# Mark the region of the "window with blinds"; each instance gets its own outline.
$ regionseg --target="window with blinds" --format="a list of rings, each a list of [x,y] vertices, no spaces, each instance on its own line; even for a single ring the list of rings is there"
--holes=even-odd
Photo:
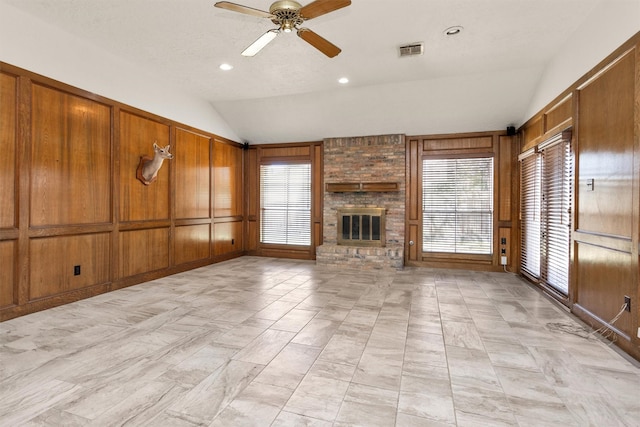
[[[423,225],[422,230],[423,252],[436,252],[466,254],[491,254],[493,235],[493,182],[494,166],[492,157],[479,157],[477,158],[428,158],[423,160],[422,183],[422,203]]]
[[[541,176],[541,164],[540,159],[537,153],[532,150],[520,156],[520,193],[521,197],[520,214],[521,242],[521,269],[538,279],[540,275],[540,214],[541,186],[540,182]]]
[[[537,151],[532,150],[520,156],[521,184],[521,266],[522,270],[563,294],[568,296],[569,286],[569,269],[572,195],[573,189],[573,164],[570,144],[571,136],[570,132],[563,132],[540,144]]]
[[[292,245],[303,245],[307,246],[311,244],[311,164],[272,164],[260,166],[260,239],[261,243]]]
[[[541,268],[540,275],[542,280],[565,295],[568,294],[568,278],[571,221],[572,183],[572,164],[569,140],[561,139],[541,149],[542,163],[541,235]]]

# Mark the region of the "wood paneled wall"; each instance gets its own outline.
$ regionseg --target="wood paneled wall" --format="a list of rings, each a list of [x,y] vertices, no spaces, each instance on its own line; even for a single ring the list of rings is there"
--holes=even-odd
[[[0,271],[0,309],[14,305],[18,303],[18,282],[17,278],[18,256],[18,220],[17,185],[19,177],[17,166],[18,152],[17,142],[18,128],[17,114],[18,84],[18,75],[0,72],[0,149],[3,153],[0,157],[0,260],[2,260],[2,267]]]
[[[640,360],[639,319],[640,315],[639,253],[640,227],[640,32],[575,83],[524,125],[521,129],[522,141],[521,152],[531,148],[563,129],[573,127],[573,147],[575,162],[575,181],[570,276],[569,306],[573,312],[595,328],[606,326],[615,332],[616,344]],[[624,312],[614,324],[608,323],[620,312],[625,296],[631,297],[631,310]]]
[[[0,320],[6,319],[244,254],[243,215],[243,150],[241,145],[6,64],[0,63],[0,200]],[[161,146],[170,145],[174,158],[164,162],[155,182],[146,186],[136,178],[136,171],[142,155],[153,156],[153,142]]]
[[[280,257],[284,258],[315,259],[315,250],[323,241],[322,229],[323,217],[323,151],[321,142],[277,144],[263,145],[251,145],[245,152],[245,187],[246,191],[245,198],[247,216],[246,231],[246,247],[249,255]],[[311,218],[311,246],[302,248],[283,245],[263,244],[259,242],[260,218],[260,164],[286,163],[288,162],[311,162],[312,185]]]
[[[243,150],[234,145],[230,145],[222,140],[216,139],[215,144],[216,157],[214,163],[214,186],[220,190],[214,193],[214,213],[215,221],[213,234],[214,238],[214,250],[216,256],[231,252],[236,252],[243,249],[243,223],[244,219],[243,200],[244,189],[243,184]]]
[[[517,254],[518,242],[511,236],[516,236],[516,223],[517,205],[512,202],[517,199],[517,184],[512,178],[513,171],[516,166],[517,142],[514,136],[507,136],[505,132],[483,132],[479,133],[419,136],[407,136],[406,173],[407,204],[406,211],[405,265],[446,268],[464,268],[477,270],[502,271],[504,267],[500,265],[501,256],[506,255],[509,269],[517,267]],[[422,159],[428,157],[459,156],[461,155],[488,155],[494,157],[494,212],[493,235],[493,253],[489,255],[441,254],[422,252]],[[506,243],[501,244],[503,237]]]

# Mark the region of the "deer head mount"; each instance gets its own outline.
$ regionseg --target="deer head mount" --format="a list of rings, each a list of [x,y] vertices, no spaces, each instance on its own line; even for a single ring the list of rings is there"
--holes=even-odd
[[[173,155],[169,151],[170,145],[163,147],[158,146],[156,141],[153,145],[154,153],[153,159],[148,155],[141,156],[139,164],[136,173],[136,177],[145,185],[149,185],[157,179],[157,174],[165,159],[172,159]]]

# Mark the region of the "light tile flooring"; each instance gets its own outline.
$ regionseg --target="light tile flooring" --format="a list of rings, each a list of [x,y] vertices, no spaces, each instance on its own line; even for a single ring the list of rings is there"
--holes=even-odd
[[[581,325],[532,287],[512,274],[409,268],[395,274],[330,270],[317,267],[313,262],[243,257],[0,323],[0,425],[104,426],[117,425],[183,426],[558,426],[638,426],[640,422],[640,368],[597,338],[590,338]]]

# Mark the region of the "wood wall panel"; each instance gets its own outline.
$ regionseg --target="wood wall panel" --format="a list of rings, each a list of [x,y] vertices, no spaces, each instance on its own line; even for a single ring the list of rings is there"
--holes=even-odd
[[[313,170],[312,181],[312,209],[312,220],[313,226],[312,233],[312,242],[316,242],[311,247],[315,257],[315,251],[317,246],[322,244],[324,237],[323,221],[324,209],[323,202],[324,204],[324,150],[322,145],[318,144],[313,147],[312,172]]]
[[[258,225],[257,221],[249,221],[247,228],[247,241],[246,250],[251,252],[252,251],[256,251],[258,248],[259,236],[258,229]]]
[[[245,164],[245,182],[244,189],[245,193],[246,219],[245,249],[250,253],[256,253],[258,246],[257,222],[259,206],[259,194],[258,189],[259,181],[258,150],[254,148],[250,148],[244,152],[245,154],[244,160]]]
[[[405,265],[409,262],[417,262],[419,258],[419,248],[421,247],[422,241],[419,231],[421,228],[421,194],[422,166],[421,159],[422,145],[420,138],[414,138],[412,139],[407,139],[406,146],[405,172],[406,182],[405,226]]]
[[[30,221],[32,226],[83,224],[92,223],[105,223],[111,221],[111,108],[97,102],[39,85],[32,85],[32,115]]]
[[[29,293],[30,301],[107,282],[109,281],[110,265],[110,235],[106,233],[69,236],[60,236],[45,238],[38,238],[30,240],[30,261],[29,265],[30,277],[30,288]],[[80,266],[80,275],[74,275],[74,266]]]
[[[634,92],[628,88],[634,87],[635,73],[635,50],[632,50],[604,72],[599,74],[579,90],[578,153],[577,164],[579,168],[576,178],[578,193],[578,211],[577,228],[582,231],[631,238],[633,229],[632,218],[634,150]],[[587,185],[590,179],[594,180],[593,192]]]
[[[2,260],[2,268],[0,268],[0,307],[10,306],[17,303],[16,282],[17,278],[15,275],[15,267],[17,260],[17,241],[0,241],[0,260]]]
[[[242,148],[218,140],[214,140],[214,145],[214,218],[242,215],[243,211],[242,164]]]
[[[17,148],[16,144],[17,106],[17,78],[0,72],[0,145],[2,152],[0,156],[0,228],[8,228],[15,227],[17,214],[16,209],[16,158]],[[0,295],[0,306],[3,298]]]
[[[490,151],[493,146],[493,138],[490,136],[479,136],[477,137],[457,137],[437,139],[426,139],[423,143],[423,151],[445,151],[449,152],[452,151],[476,149],[486,149]]]
[[[513,137],[507,136],[499,136],[499,160],[496,166],[498,169],[498,183],[497,181],[499,203],[498,216],[498,221],[512,221],[512,191],[515,186],[513,182],[513,172],[516,168],[513,162],[513,153],[515,149],[513,146]]]
[[[541,115],[534,118],[525,124],[522,130],[523,135],[522,140],[522,144],[521,151],[526,151],[537,143],[544,133],[544,127],[543,116]]]
[[[141,117],[128,112],[120,112],[120,145],[118,153],[119,159],[120,221],[135,221],[169,219],[169,169],[173,160],[165,160],[157,176],[157,180],[149,185],[145,185],[136,178],[136,172],[141,155],[154,156],[153,143],[163,146],[169,145],[169,126],[150,119]]]
[[[547,138],[570,127],[573,133],[574,172],[575,184],[572,210],[574,227],[572,231],[569,276],[569,296],[565,302],[574,314],[595,328],[603,326],[622,332],[614,343],[640,361],[640,339],[637,335],[640,324],[639,244],[640,234],[640,86],[640,32],[636,34],[560,94],[522,127],[521,152],[529,150]],[[620,310],[626,296],[631,297],[631,313],[625,312],[613,325],[609,323]],[[535,138],[540,131],[539,123],[544,123],[543,134]]]
[[[419,258],[419,253],[421,252],[421,248],[422,240],[419,235],[419,225],[411,224],[408,229],[408,237],[407,242],[408,251],[407,249],[408,255],[407,260],[413,261],[417,261]]]
[[[246,201],[247,211],[246,213],[249,218],[254,218],[258,215],[259,205],[258,193],[259,179],[259,168],[257,158],[257,149],[250,149],[246,151],[245,160],[246,167],[245,174]]]
[[[274,158],[279,158],[304,157],[309,158],[311,155],[311,147],[302,145],[293,147],[289,146],[279,147],[265,147],[263,146],[260,150],[260,155],[261,159]]]
[[[228,254],[242,250],[242,233],[243,223],[240,221],[233,221],[235,222],[214,223],[214,255],[217,256]]]
[[[176,180],[175,193],[175,214],[177,219],[198,218],[210,218],[210,172],[211,142],[210,138],[182,129],[177,129],[175,138],[174,159]]]
[[[198,260],[209,258],[211,254],[211,247],[210,224],[200,224],[198,225],[181,226],[175,228],[174,247],[174,257],[176,265]]]
[[[573,114],[572,104],[573,104],[572,96],[570,95],[545,112],[545,133],[550,131],[571,119]]]
[[[576,273],[579,287],[576,293],[576,301],[583,309],[605,321],[610,321],[619,311],[624,302],[624,295],[630,296],[633,301],[637,301],[636,286],[633,280],[634,275],[633,271],[636,267],[637,259],[635,261],[630,253],[623,252],[579,242],[576,249]],[[631,336],[634,332],[631,323],[631,313],[625,312],[615,324],[616,328]]]
[[[122,278],[165,268],[169,267],[169,228],[152,229],[138,230],[121,232],[119,236],[119,261],[120,277]]]
[[[0,322],[5,320],[172,274],[219,260],[243,255],[244,238],[243,146],[219,137],[10,65],[0,62],[0,222]],[[232,216],[218,220],[237,222],[227,234],[219,230],[219,236],[231,235],[234,243],[229,250],[223,240],[219,246],[220,258],[213,259],[213,142],[217,137],[228,154],[222,163],[233,170],[232,199],[225,213]],[[156,181],[146,186],[136,178],[136,170],[142,155],[153,156],[153,142],[161,146],[172,145],[173,160],[165,160]],[[80,275],[74,275],[74,265],[80,266]]]

